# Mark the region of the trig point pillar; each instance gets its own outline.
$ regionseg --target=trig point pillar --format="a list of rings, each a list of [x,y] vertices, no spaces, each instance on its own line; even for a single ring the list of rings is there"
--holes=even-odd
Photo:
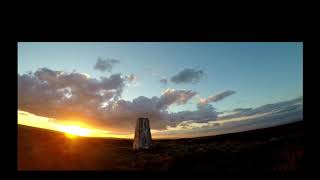
[[[133,144],[133,150],[146,149],[148,149],[151,145],[151,140],[152,142],[151,136],[149,122],[148,118],[145,118],[141,117],[137,119],[136,123],[134,139]]]

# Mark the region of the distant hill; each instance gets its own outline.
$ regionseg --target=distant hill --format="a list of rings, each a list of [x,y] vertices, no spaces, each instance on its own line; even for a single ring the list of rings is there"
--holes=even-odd
[[[213,136],[171,140],[154,140],[152,149],[144,151],[132,151],[132,140],[125,139],[105,138],[98,138],[78,137],[74,139],[67,138],[64,133],[20,125],[18,125],[18,170],[109,170],[113,171],[150,170],[176,170],[180,170],[192,172],[196,171],[237,172],[245,172],[249,171],[262,172],[303,172],[304,168],[304,121],[300,121],[294,123],[268,128],[236,133]]]

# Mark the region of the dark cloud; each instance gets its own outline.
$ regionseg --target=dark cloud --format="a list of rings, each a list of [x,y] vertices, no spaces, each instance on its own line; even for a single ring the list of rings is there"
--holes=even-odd
[[[133,129],[135,120],[139,117],[144,116],[148,117],[150,121],[151,128],[156,129],[165,129],[167,124],[162,117],[163,112],[158,109],[159,97],[148,98],[143,96],[139,96],[141,97],[136,98],[131,101],[122,100],[114,101],[110,102],[103,110],[101,116],[103,120],[109,127],[113,127],[121,129]]]
[[[194,96],[197,94],[193,91],[181,90],[168,89],[159,97],[155,96],[151,98],[146,98],[148,97],[141,96],[130,101],[121,100],[117,101],[113,101],[104,108],[104,116],[109,116],[105,119],[112,119],[113,123],[109,124],[119,124],[119,122],[128,123],[124,126],[130,127],[128,126],[134,127],[134,123],[135,119],[141,116],[149,117],[150,121],[151,128],[156,129],[165,129],[168,124],[173,125],[168,118],[169,115],[166,109],[171,105],[175,104],[180,105],[184,104]]]
[[[185,104],[186,102],[197,94],[196,92],[189,90],[180,90],[170,89],[166,89],[160,98],[160,102],[159,107],[161,109],[166,108],[170,105],[175,103],[178,105]]]
[[[119,60],[115,59],[102,59],[100,56],[97,60],[96,65],[95,63],[94,69],[104,72],[105,71],[111,72],[113,68],[113,67],[115,64],[120,62]]]
[[[121,74],[115,74],[97,79],[88,77],[87,75],[75,72],[69,73],[61,71],[57,71],[46,68],[42,68],[33,73],[18,75],[18,108],[19,110],[50,118],[62,119],[67,119],[74,117],[80,117],[85,122],[97,127],[111,128],[115,130],[122,130],[126,131],[134,129],[135,121],[137,117],[146,116],[150,118],[150,124],[152,129],[166,129],[167,126],[174,127],[178,126],[181,122],[188,121],[195,123],[208,123],[208,127],[213,125],[209,121],[220,121],[218,123],[232,118],[245,117],[267,113],[269,118],[268,121],[264,119],[260,122],[270,123],[273,117],[276,119],[295,118],[302,113],[302,97],[294,100],[265,105],[257,108],[247,109],[242,108],[234,109],[235,113],[221,117],[218,116],[219,114],[211,104],[205,103],[198,103],[195,111],[168,112],[168,108],[172,105],[184,105],[198,94],[196,92],[189,90],[166,89],[159,97],[155,96],[151,98],[141,96],[129,101],[120,99],[126,83],[134,79],[132,75],[126,76],[121,76]],[[207,98],[211,101],[219,100],[235,92],[227,91],[225,91],[230,93],[217,94],[215,98]]]
[[[190,137],[205,136],[222,134],[236,132],[245,131],[254,129],[270,127],[288,123],[303,120],[303,101],[301,97],[296,99],[270,104],[265,105],[255,108],[238,108],[234,110],[235,114],[225,116],[216,118],[208,121],[190,120],[188,119],[184,121],[179,122],[173,126],[168,129],[170,130],[161,131],[157,133],[165,136],[170,137],[170,135],[176,135],[173,137]],[[182,114],[181,112],[177,114]]]
[[[193,97],[197,93],[190,91],[182,90],[178,90],[168,89],[159,97],[155,96],[151,98],[141,96],[130,101],[121,100],[117,101],[113,101],[108,104],[103,110],[105,119],[111,119],[110,126],[116,125],[118,126],[120,122],[124,126],[133,128],[135,119],[141,116],[145,116],[149,117],[150,121],[151,128],[156,129],[164,129],[168,126],[174,127],[175,126],[183,121],[189,120],[193,120],[197,122],[206,122],[210,120],[215,120],[217,117],[217,113],[213,107],[209,104],[203,105],[197,104],[197,110],[193,111],[184,111],[180,112],[170,113],[167,110],[169,106],[175,104],[180,105],[184,104]]]
[[[169,81],[165,78],[161,78],[160,81],[162,84],[166,85],[168,82]]]
[[[65,118],[72,115],[88,117],[94,117],[97,111],[100,107],[102,103],[114,99],[120,99],[125,83],[125,79],[119,74],[115,74],[108,77],[103,77],[99,80],[91,78],[83,74],[75,72],[69,73],[51,70],[47,68],[42,68],[33,73],[18,75],[18,108],[21,110],[49,117],[60,118]]]
[[[150,117],[152,129],[164,129],[170,122],[165,119],[168,107],[174,104],[181,105],[186,103],[197,94],[193,91],[169,89],[165,90],[161,96],[149,98],[141,96],[130,101],[121,100],[120,98],[126,82],[133,80],[132,75],[122,77],[121,74],[114,74],[108,77],[102,77],[99,79],[90,78],[83,74],[75,72],[69,73],[61,71],[56,71],[46,68],[41,68],[34,73],[24,74],[22,75],[18,74],[18,109],[38,115],[59,119],[68,119],[71,117],[80,117],[86,122],[95,126],[127,130],[133,128],[135,119],[140,116],[145,116]]]
[[[218,119],[220,123],[221,122],[229,122],[227,126],[225,125],[223,126],[224,130],[228,129],[228,132],[232,131],[237,132],[235,131],[240,131],[254,129],[274,126],[288,123],[303,120],[303,102],[302,98],[297,98],[292,100],[269,104],[261,106],[256,108],[248,109],[243,110],[231,115],[228,115]],[[242,118],[244,120],[238,120]],[[235,121],[231,121],[234,119]]]
[[[252,110],[252,108],[237,108],[232,111],[234,112],[246,112]]]
[[[188,121],[192,120],[196,122],[206,122],[214,120],[216,120],[218,116],[218,114],[213,106],[209,104],[198,104],[197,106],[197,110],[191,111],[184,111],[173,113],[168,114],[167,118],[171,120],[173,122],[178,123],[184,121]]]
[[[183,70],[177,74],[171,77],[171,79],[170,80],[174,83],[178,83],[176,84],[183,83],[196,83],[200,81],[203,77],[204,76],[204,72],[201,70],[197,70],[189,68]]]
[[[268,104],[254,108],[240,108],[234,109],[232,114],[224,116],[220,119],[240,118],[239,117],[253,116],[255,115],[268,113],[274,115],[278,114],[289,113],[299,111],[297,112],[302,112],[303,106],[302,98],[297,98],[292,100],[279,102],[277,103]]]
[[[235,91],[230,90],[226,90],[228,91],[225,91],[216,95],[212,96],[210,96],[206,99],[201,99],[199,103],[202,104],[207,104],[211,102],[216,102],[221,100],[235,93]]]

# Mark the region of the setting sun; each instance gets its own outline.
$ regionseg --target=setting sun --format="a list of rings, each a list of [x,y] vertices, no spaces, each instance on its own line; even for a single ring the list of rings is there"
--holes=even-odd
[[[76,125],[65,126],[61,125],[60,127],[59,125],[59,130],[66,133],[67,137],[84,136],[89,136],[90,134],[90,130]]]
[[[78,118],[70,118],[67,120],[60,120],[34,115],[34,114],[23,111],[18,110],[18,124],[23,125],[53,130],[62,132],[66,134],[66,136],[71,138],[79,136],[94,137],[104,137],[121,138],[130,139],[134,138],[132,133],[127,133],[123,134],[116,132],[104,129],[98,129],[89,125],[80,121],[82,120]],[[71,119],[77,119],[75,120],[69,120]]]

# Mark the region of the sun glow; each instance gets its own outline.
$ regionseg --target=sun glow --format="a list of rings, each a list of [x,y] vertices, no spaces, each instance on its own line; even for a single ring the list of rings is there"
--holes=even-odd
[[[71,137],[72,138],[78,136],[90,136],[90,129],[80,127],[80,126],[75,125],[67,126],[59,125],[58,130],[64,132],[65,132],[67,137]]]
[[[53,130],[58,131],[65,133],[66,136],[70,138],[75,138],[80,136],[83,137],[106,137],[121,138],[130,139],[134,138],[132,133],[127,134],[123,134],[103,129],[98,129],[93,127],[88,124],[84,123],[82,119],[78,117],[74,117],[67,119],[63,120],[59,120],[36,115],[23,111],[18,110],[18,124],[30,126],[40,128]]]

